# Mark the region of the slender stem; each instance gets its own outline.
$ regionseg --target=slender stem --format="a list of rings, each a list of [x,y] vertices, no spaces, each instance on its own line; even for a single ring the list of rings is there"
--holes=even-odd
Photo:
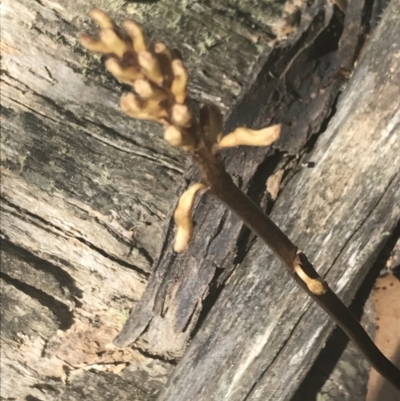
[[[326,293],[318,296],[309,292],[306,286],[302,283],[296,280],[309,294],[319,306],[323,308],[346,334],[375,369],[395,387],[400,391],[400,371],[378,348],[355,317],[334,292],[329,288]]]
[[[234,184],[231,178],[218,162],[212,166],[202,170],[207,182],[211,188],[211,193],[221,201],[243,221],[253,232],[259,236],[284,263],[289,273],[317,304],[324,309],[364,355],[373,367],[395,387],[400,390],[400,371],[377,347],[351,312],[331,289],[325,284],[325,293],[317,295],[311,291],[306,284],[296,273],[294,266],[300,258],[302,268],[310,278],[319,278],[318,274],[312,265],[302,253],[298,258],[297,248],[289,239],[255,203]]]

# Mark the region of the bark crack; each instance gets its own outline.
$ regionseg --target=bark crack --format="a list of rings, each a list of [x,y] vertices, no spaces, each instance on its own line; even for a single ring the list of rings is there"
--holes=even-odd
[[[36,300],[43,306],[50,310],[56,318],[60,326],[60,329],[65,331],[69,329],[72,325],[74,321],[73,317],[73,313],[68,306],[54,297],[39,289],[35,287],[25,283],[17,279],[13,278],[5,272],[0,272],[0,278],[17,289],[21,291],[30,297]]]
[[[102,255],[102,256],[127,268],[133,270],[146,281],[150,275],[150,273],[135,265],[112,255],[85,239],[82,236],[65,232],[61,227],[55,225],[42,217],[35,214],[14,204],[3,197],[3,200],[10,208],[15,210],[8,210],[9,213],[20,219],[41,229],[63,237],[72,237],[88,247]],[[48,226],[55,230],[55,232],[48,229]]]

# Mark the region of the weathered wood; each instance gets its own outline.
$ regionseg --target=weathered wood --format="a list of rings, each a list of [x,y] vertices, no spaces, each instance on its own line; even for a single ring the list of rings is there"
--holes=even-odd
[[[33,400],[76,399],[154,399],[173,368],[172,364],[131,349],[117,350],[110,345],[129,309],[139,298],[152,271],[152,262],[163,239],[162,225],[175,199],[184,165],[182,155],[162,142],[157,127],[128,120],[118,109],[118,84],[106,75],[98,59],[94,61],[76,44],[77,32],[88,29],[86,14],[91,5],[87,2],[47,1],[6,1],[2,1],[2,135],[1,142],[2,186],[2,359],[2,397]],[[273,11],[263,12],[264,2],[249,6],[243,2],[210,4],[165,2],[145,4],[103,0],[102,5],[121,21],[131,15],[143,22],[146,32],[156,39],[167,37],[167,43],[181,47],[193,73],[191,90],[196,99],[212,100],[227,110],[247,78],[248,71],[272,32],[278,36],[293,28],[295,34],[286,46],[268,47],[263,54],[249,84],[230,113],[227,129],[239,123],[261,127],[272,120],[296,124],[294,129],[287,132],[279,145],[280,150],[296,154],[325,121],[342,80],[337,76],[324,93],[317,91],[328,82],[310,83],[316,77],[332,77],[327,71],[335,71],[338,60],[334,54],[311,62],[317,48],[312,45],[319,32],[323,33],[340,23],[341,13],[332,14],[332,7],[321,1],[310,6],[288,4],[286,21],[279,16],[282,7],[269,3]],[[182,301],[195,288],[195,295],[182,304],[181,324],[186,330],[172,340],[170,348],[149,348],[144,342],[136,344],[160,357],[175,358],[183,353],[204,302],[211,304],[234,267],[232,261],[241,262],[252,238],[236,219],[227,216],[214,240],[200,245],[202,220],[208,219],[211,238],[225,210],[213,201],[205,200],[200,204],[197,219],[198,234],[194,241],[202,255],[209,244],[209,259],[218,256],[221,269],[200,270],[186,283],[187,292],[179,296]],[[241,149],[226,157],[231,169],[247,191],[265,205],[267,197],[263,190],[265,179],[277,165],[291,167],[278,153],[271,157],[273,151]],[[178,298],[171,293],[156,298],[165,305]],[[167,267],[179,276],[179,259]],[[311,358],[304,362],[298,381],[308,369]],[[318,98],[313,102],[307,97],[314,89]],[[298,70],[304,71],[301,82],[295,78]],[[317,119],[309,130],[310,115]],[[160,332],[169,335],[163,321]],[[326,337],[320,336],[314,340],[320,345]],[[270,102],[277,97],[285,98],[280,102]],[[209,290],[212,296],[202,300]],[[193,312],[193,298],[197,306]]]
[[[390,5],[366,50],[337,107],[337,111],[312,151],[305,159],[315,162],[315,167],[301,170],[285,187],[272,211],[272,218],[300,247],[345,302],[349,303],[377,255],[398,223],[400,215],[400,111],[399,107],[400,85],[398,81],[400,40],[398,36],[400,3],[394,0]],[[284,272],[264,245],[256,242],[239,269],[235,270],[174,373],[159,400],[289,400],[329,334],[333,324],[286,276]]]
[[[118,106],[118,95],[126,89],[106,73],[100,57],[93,58],[76,42],[79,32],[96,29],[86,16],[91,7],[101,6],[120,22],[127,18],[134,18],[143,23],[146,34],[180,48],[192,72],[191,91],[196,101],[213,101],[226,110],[230,107],[262,49],[275,37],[279,39],[296,27],[296,16],[301,12],[302,4],[285,6],[285,2],[258,2],[249,7],[248,2],[220,1],[216,4],[171,1],[140,3],[126,1],[6,0],[1,3],[2,23],[1,48],[2,62],[1,81],[2,255],[2,398],[50,400],[59,399],[153,399],[174,366],[132,349],[117,350],[111,343],[132,307],[141,296],[152,272],[153,261],[163,241],[163,225],[175,200],[185,167],[185,157],[161,138],[159,126],[135,121],[123,115]]]

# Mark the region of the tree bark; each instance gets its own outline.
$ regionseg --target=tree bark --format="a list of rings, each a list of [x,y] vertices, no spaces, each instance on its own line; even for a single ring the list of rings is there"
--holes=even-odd
[[[222,1],[217,4],[164,1],[145,3],[103,0],[101,4],[62,1],[2,1],[2,99],[1,176],[2,296],[2,398],[34,400],[109,400],[155,400],[193,337],[192,344],[160,399],[186,400],[217,399],[288,399],[295,393],[334,325],[291,284],[270,254],[238,221],[213,199],[202,199],[195,211],[196,231],[190,250],[178,258],[172,251],[173,224],[171,211],[181,190],[198,175],[194,168],[187,168],[185,156],[164,142],[158,126],[129,119],[118,110],[118,95],[127,88],[106,75],[100,59],[90,56],[77,44],[77,34],[92,27],[86,16],[91,6],[101,6],[120,22],[131,17],[142,23],[149,37],[180,49],[191,73],[191,94],[195,102],[212,101],[228,112],[225,125],[227,131],[239,125],[258,127],[274,122],[286,123],[286,132],[273,149],[237,149],[226,153],[225,162],[237,181],[303,249],[348,303],[352,298],[374,259],[394,230],[399,217],[398,100],[400,87],[394,76],[400,70],[395,47],[381,46],[381,42],[399,45],[393,15],[400,14],[398,0],[392,0],[392,14],[387,13],[341,100],[329,127],[325,129],[345,80],[337,71],[351,67],[360,44],[362,16],[368,3],[352,3],[346,17],[333,4],[318,0],[312,4]],[[265,190],[266,179],[275,171],[285,172],[276,204]],[[116,343],[132,347],[118,348],[111,343],[125,322],[132,306],[134,311]],[[313,169],[299,167],[309,161],[317,164]]]
[[[296,21],[289,22],[302,8],[294,6],[285,11],[283,2],[261,2],[250,8],[246,2],[222,1],[217,4],[167,1],[143,3],[103,0],[99,2],[48,0],[6,1],[2,2],[1,69],[1,118],[2,214],[1,227],[2,249],[2,375],[1,396],[5,398],[39,400],[70,399],[153,399],[164,384],[174,365],[136,349],[118,349],[111,344],[134,304],[140,299],[152,273],[153,263],[163,242],[163,227],[179,192],[186,161],[185,156],[164,141],[158,126],[132,120],[122,114],[118,106],[118,94],[127,89],[106,73],[101,58],[87,53],[77,42],[79,32],[95,29],[86,14],[93,7],[102,7],[120,22],[130,17],[144,24],[145,33],[158,40],[165,39],[170,46],[179,47],[191,71],[191,94],[196,101],[213,101],[225,111],[231,106],[262,49],[291,27],[296,28]]]

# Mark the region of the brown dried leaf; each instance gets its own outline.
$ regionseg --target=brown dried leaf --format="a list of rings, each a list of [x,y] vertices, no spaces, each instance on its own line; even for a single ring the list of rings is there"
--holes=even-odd
[[[378,279],[373,293],[376,313],[377,327],[376,329],[375,342],[378,347],[394,364],[400,368],[400,281],[395,275],[388,275]],[[373,369],[371,371],[368,386],[368,391],[366,401],[380,401],[385,400],[396,401],[400,401],[400,392],[389,383]]]
[[[280,186],[284,172],[284,170],[282,169],[277,171],[268,178],[266,184],[266,188],[272,200],[274,201],[277,199],[280,188]]]

